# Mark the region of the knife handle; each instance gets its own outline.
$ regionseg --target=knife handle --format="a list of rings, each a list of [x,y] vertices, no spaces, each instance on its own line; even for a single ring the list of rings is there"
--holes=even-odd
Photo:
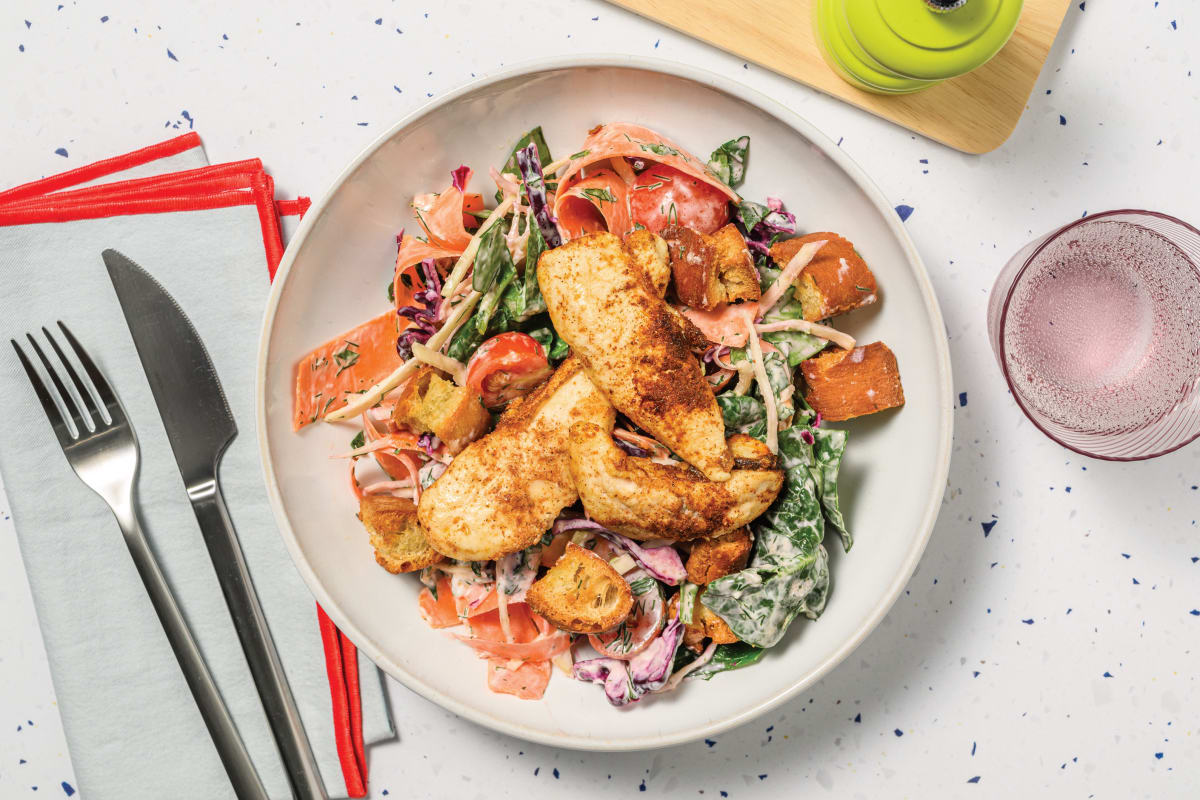
[[[323,782],[283,669],[217,481],[212,478],[188,486],[188,492],[223,593],[295,797],[301,800],[327,800]]]
[[[254,765],[143,531],[138,517],[134,490],[131,485],[123,502],[114,503],[112,507],[133,561],[138,571],[169,642],[239,800],[270,800]]]

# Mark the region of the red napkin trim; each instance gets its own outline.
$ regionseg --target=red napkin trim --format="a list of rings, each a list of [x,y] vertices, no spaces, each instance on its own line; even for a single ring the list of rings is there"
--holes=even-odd
[[[199,135],[192,131],[181,136],[72,170],[21,185],[0,193],[0,205],[31,197],[47,194],[62,188],[77,185],[177,154],[202,145]]]
[[[312,206],[309,197],[274,201],[274,181],[257,158],[149,177],[119,181],[67,191],[59,191],[203,145],[197,133],[186,135],[0,192],[0,225],[38,224],[138,214],[210,209],[254,204],[258,212],[269,276],[273,279],[283,254],[279,216],[302,216]],[[367,773],[358,667],[357,648],[332,622],[318,604],[317,611],[331,692],[336,745],[348,795],[354,798],[366,797]]]
[[[358,682],[357,650],[333,623],[318,604],[316,608],[325,655],[327,672],[331,687],[336,745],[348,794],[352,798],[366,797],[367,773],[362,736],[361,705]]]

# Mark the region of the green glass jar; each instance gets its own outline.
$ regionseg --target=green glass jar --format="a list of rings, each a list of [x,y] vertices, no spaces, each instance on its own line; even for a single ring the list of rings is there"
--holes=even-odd
[[[851,84],[866,91],[883,94],[912,93],[973,70],[990,60],[1011,37],[1021,12],[1023,0],[814,0],[814,26],[823,56],[833,70]]]

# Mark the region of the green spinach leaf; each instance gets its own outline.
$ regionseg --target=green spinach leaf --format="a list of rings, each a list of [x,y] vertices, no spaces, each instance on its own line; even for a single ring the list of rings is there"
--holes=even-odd
[[[708,681],[715,674],[755,664],[767,653],[764,649],[742,642],[736,643],[718,645],[710,661],[689,673],[688,678],[698,678]]]
[[[844,548],[848,552],[852,547],[853,539],[846,526],[843,514],[840,509],[837,482],[841,462],[847,445],[848,435],[846,431],[822,427],[811,429],[815,439],[813,448],[816,461],[815,469],[819,476],[818,485],[825,518],[840,535]]]
[[[766,412],[762,401],[747,395],[735,395],[731,391],[715,397],[722,414],[727,434],[732,433],[745,433],[760,439],[765,439],[766,427]]]
[[[731,188],[736,189],[743,183],[750,140],[750,136],[743,136],[726,142],[716,149],[711,155],[707,165],[709,171],[715,176]]]
[[[510,270],[515,276],[515,267],[504,236],[504,220],[496,220],[482,235],[475,260],[472,282],[472,288],[482,293],[489,291],[503,271]]]
[[[814,620],[823,609],[829,586],[827,556],[821,544],[824,533],[824,519],[813,473],[816,464],[811,445],[805,443],[803,435],[808,426],[792,426],[779,433],[779,449],[786,475],[784,490],[766,514],[752,525],[756,540],[754,553],[747,568],[710,583],[700,600],[727,622],[740,640],[758,647],[770,647],[778,642],[797,615],[801,613]]]

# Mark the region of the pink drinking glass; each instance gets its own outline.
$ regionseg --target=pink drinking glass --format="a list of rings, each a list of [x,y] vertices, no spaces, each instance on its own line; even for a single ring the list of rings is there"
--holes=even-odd
[[[1200,436],[1200,265],[1200,230],[1168,215],[1143,210],[1119,210],[1088,216],[1032,241],[1013,256],[998,276],[989,298],[988,329],[993,350],[1017,405],[1042,432],[1067,448],[1094,458],[1123,461],[1151,458],[1179,448]]]

